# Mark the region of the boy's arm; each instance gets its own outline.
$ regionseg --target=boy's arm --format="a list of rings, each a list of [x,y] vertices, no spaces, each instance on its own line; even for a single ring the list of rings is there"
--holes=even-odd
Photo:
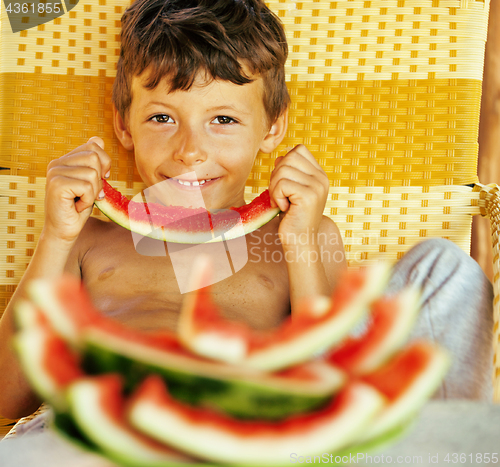
[[[102,188],[102,178],[110,168],[111,159],[104,150],[104,142],[99,138],[94,138],[62,157],[51,162],[48,167],[45,200],[45,222],[36,249],[28,267],[21,280],[0,321],[0,415],[13,419],[28,415],[38,407],[40,401],[31,390],[24,376],[12,347],[11,342],[15,329],[15,321],[14,310],[15,302],[21,298],[26,298],[26,283],[35,278],[59,277],[65,269],[79,276],[79,266],[77,240],[92,211],[94,200],[97,199]]]
[[[15,331],[14,305],[17,300],[27,298],[26,289],[26,284],[34,278],[45,277],[57,277],[62,274],[70,256],[71,245],[48,238],[42,233],[33,256],[26,271],[18,285],[0,320],[0,386],[1,390],[0,405],[0,415],[13,420],[30,414],[37,409],[41,402],[39,398],[34,394],[24,376],[12,346],[11,341]],[[73,264],[66,269],[74,273],[79,272],[78,261],[75,268]]]
[[[304,145],[298,145],[284,156],[276,158],[275,167],[271,175],[269,190],[271,198],[271,205],[277,205],[281,210],[281,219],[278,231],[283,249],[288,271],[291,308],[292,313],[302,298],[313,295],[323,295],[330,296],[339,275],[346,267],[345,256],[339,230],[333,221],[322,214],[324,210],[329,189],[329,181],[327,175],[314,157]]]
[[[339,277],[347,267],[343,245],[340,232],[337,226],[330,218],[323,216],[314,244],[299,245],[291,247],[284,246],[284,252],[288,270],[291,310],[293,311],[302,298],[313,295],[321,295],[330,296],[336,284]]]

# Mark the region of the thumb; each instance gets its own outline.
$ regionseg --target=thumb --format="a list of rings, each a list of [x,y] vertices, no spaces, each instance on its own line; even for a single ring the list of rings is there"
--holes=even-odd
[[[104,148],[104,143],[103,139],[97,136],[92,136],[94,137],[89,138],[88,142],[94,142],[99,145],[103,150]]]

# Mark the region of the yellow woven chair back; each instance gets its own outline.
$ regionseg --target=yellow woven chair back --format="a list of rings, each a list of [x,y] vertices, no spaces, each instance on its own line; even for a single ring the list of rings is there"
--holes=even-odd
[[[471,216],[485,211],[477,178],[477,140],[484,54],[489,8],[488,0],[317,0],[301,1],[281,0],[267,2],[285,24],[290,53],[285,74],[292,99],[288,135],[273,155],[259,155],[247,183],[247,202],[267,187],[276,156],[299,143],[307,145],[327,172],[332,186],[324,213],[335,219],[342,233],[350,267],[381,259],[397,260],[414,244],[427,237],[439,236],[451,239],[469,253]],[[47,164],[97,135],[102,137],[113,160],[111,183],[129,196],[144,188],[135,167],[133,155],[120,146],[113,130],[111,92],[119,51],[120,18],[130,1],[121,0],[80,0],[76,6],[69,0],[63,6],[67,14],[39,26],[13,34],[4,8],[1,12],[0,77],[0,173],[0,210],[3,217],[0,235],[0,311],[7,302],[32,256],[43,222],[44,187]]]
[[[482,1],[439,0],[315,1],[301,2],[281,0],[267,3],[285,23],[290,51],[287,67],[287,79],[293,100],[288,137],[278,151],[302,142],[313,151],[329,175],[333,187],[462,185],[476,182],[477,138],[484,51],[489,5]],[[119,48],[120,18],[128,3],[117,0],[81,1],[65,15],[43,25],[12,34],[6,12],[2,10],[1,74],[2,78],[2,161],[12,175],[44,176],[48,161],[62,155],[94,134],[102,135],[115,158],[113,178],[132,184],[141,180],[133,169],[132,155],[125,152],[113,134],[110,92],[114,77]],[[275,154],[258,160],[248,184],[251,188],[266,188]]]

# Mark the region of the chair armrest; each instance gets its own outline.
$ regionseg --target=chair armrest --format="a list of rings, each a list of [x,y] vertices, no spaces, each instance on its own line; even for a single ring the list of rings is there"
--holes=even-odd
[[[500,250],[499,245],[500,223],[500,190],[498,185],[494,184],[485,185],[478,183],[474,186],[474,191],[480,191],[480,197],[478,203],[480,210],[480,214],[484,217],[488,217],[490,221],[492,239],[493,259],[493,277],[494,299],[493,307],[494,321],[494,329],[493,327],[494,338],[493,342],[494,348],[493,373],[494,394],[493,397],[494,402],[500,403],[500,329],[499,325],[500,319]]]

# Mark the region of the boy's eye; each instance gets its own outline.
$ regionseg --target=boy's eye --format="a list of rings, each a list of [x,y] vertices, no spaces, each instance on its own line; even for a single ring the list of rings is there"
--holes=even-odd
[[[172,123],[173,121],[173,119],[169,116],[165,114],[160,114],[158,115],[152,116],[150,120],[152,120],[158,123]],[[158,119],[159,120],[154,120],[154,119]]]
[[[236,122],[233,118],[225,116],[217,116],[214,120],[213,122],[218,124],[222,124],[222,125],[234,123]]]

